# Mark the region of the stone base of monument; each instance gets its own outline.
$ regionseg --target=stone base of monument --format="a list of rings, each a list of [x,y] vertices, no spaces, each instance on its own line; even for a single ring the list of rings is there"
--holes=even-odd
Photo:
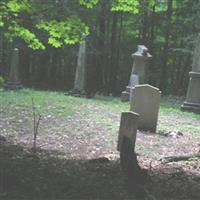
[[[181,110],[184,111],[189,111],[197,113],[200,113],[200,81],[200,73],[198,72],[190,72],[189,74],[190,78],[186,99],[182,106],[181,105]]]
[[[121,100],[122,102],[129,101],[130,93],[126,91],[123,91],[121,94]]]
[[[200,114],[200,104],[191,103],[187,102],[184,102],[181,107],[181,110],[184,111],[189,111]]]
[[[4,88],[10,90],[16,90],[24,88],[23,87],[21,83],[19,82],[14,82],[8,81],[4,84]]]
[[[125,92],[124,90],[121,94],[121,100],[122,102],[129,101],[131,97],[130,98],[131,94],[131,87],[129,86],[127,86]],[[132,88],[133,88],[133,87],[132,86]]]

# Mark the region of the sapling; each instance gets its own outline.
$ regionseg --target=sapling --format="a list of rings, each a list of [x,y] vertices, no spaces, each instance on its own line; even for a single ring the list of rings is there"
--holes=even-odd
[[[39,114],[38,118],[36,115],[36,108],[34,103],[34,99],[32,97],[32,103],[33,119],[33,152],[36,153],[37,147],[37,138],[39,125],[42,118],[41,114]]]

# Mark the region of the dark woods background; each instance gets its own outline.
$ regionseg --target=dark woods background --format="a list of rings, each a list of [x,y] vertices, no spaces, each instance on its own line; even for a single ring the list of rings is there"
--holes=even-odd
[[[192,61],[192,55],[197,35],[199,31],[199,26],[198,26],[200,6],[199,0],[165,0],[155,1],[153,5],[149,0],[140,0],[139,13],[133,14],[122,12],[115,12],[111,11],[111,0],[100,0],[98,4],[91,9],[88,9],[80,5],[74,5],[73,1],[60,0],[53,4],[53,9],[51,15],[55,15],[58,18],[65,14],[72,7],[74,11],[90,28],[90,34],[87,38],[87,92],[100,92],[107,94],[119,95],[128,83],[133,61],[130,55],[135,52],[138,44],[142,44],[148,47],[153,57],[148,68],[148,82],[153,85],[160,88],[164,94],[185,95],[188,83],[188,74],[191,69]],[[31,50],[21,39],[16,39],[13,43],[6,41],[1,30],[0,39],[0,75],[6,78],[8,74],[10,65],[11,53],[12,49],[17,46],[20,50],[20,74],[23,85],[48,89],[69,90],[73,88],[76,67],[77,65],[78,45],[67,45],[57,48],[48,45],[46,50]],[[22,16],[24,23],[27,23],[30,29],[34,26],[29,16]]]

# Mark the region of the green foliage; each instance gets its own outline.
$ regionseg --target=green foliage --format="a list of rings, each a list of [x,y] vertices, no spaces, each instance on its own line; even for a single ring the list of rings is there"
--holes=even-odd
[[[45,49],[45,46],[36,38],[35,34],[30,31],[27,29],[14,22],[13,23],[13,24],[8,27],[8,32],[6,33],[6,37],[11,41],[13,41],[14,38],[18,37],[24,40],[28,45],[28,47],[29,47],[35,50],[40,49]]]
[[[112,0],[112,6],[111,10],[113,11],[122,12],[127,12],[135,14],[139,12],[139,0]],[[98,0],[79,0],[80,5],[83,5],[87,8],[92,8],[100,1]]]
[[[49,1],[43,5],[41,3],[41,9],[38,5],[39,1],[36,3],[30,0],[24,0],[20,1],[16,0],[8,0],[0,3],[0,27],[4,27],[4,33],[7,39],[12,42],[15,38],[19,38],[25,41],[29,48],[36,50],[40,49],[43,50],[45,49],[45,45],[39,40],[41,40],[40,35],[43,38],[48,37],[47,42],[49,44],[56,48],[58,48],[64,45],[73,45],[82,41],[83,37],[89,35],[89,29],[81,20],[77,15],[72,14],[69,16],[63,14],[62,19],[57,20],[57,13],[51,13],[52,16],[50,21],[42,12],[42,8],[45,8],[46,12],[54,6],[56,5],[54,1]],[[80,3],[86,5],[88,8],[98,2],[94,0],[92,1],[80,1]],[[42,30],[44,34],[46,31],[46,36],[43,35],[37,30]],[[26,18],[23,17],[26,16]]]
[[[65,44],[67,45],[71,45],[75,44],[79,42],[83,39],[83,35],[88,35],[89,33],[88,27],[77,17],[75,16],[71,16],[73,17],[70,17],[64,21],[58,21],[54,20],[50,21],[46,21],[42,20],[35,26],[39,29],[45,30],[49,35],[48,42],[50,44],[54,47],[56,48],[60,47]]]
[[[139,1],[137,0],[114,0],[113,2],[112,9],[110,10],[114,11],[118,11],[127,12],[135,14],[139,12],[139,8],[138,10],[139,5]]]
[[[19,13],[23,11],[27,11],[29,12],[31,11],[30,0],[25,0],[21,1],[15,0],[12,0],[8,1],[7,5],[8,11],[15,13],[16,13],[16,16],[18,12]]]
[[[97,4],[99,0],[79,0],[80,5],[83,5],[87,8],[92,8]]]
[[[3,27],[4,26],[4,22],[0,20],[0,27]]]

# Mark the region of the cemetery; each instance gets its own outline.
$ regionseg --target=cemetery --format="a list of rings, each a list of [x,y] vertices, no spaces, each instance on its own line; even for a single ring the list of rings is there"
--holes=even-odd
[[[181,4],[176,0],[159,1],[119,0],[107,1],[103,0],[55,1],[23,1],[3,0],[0,4],[0,59],[0,200],[48,200],[104,200],[176,200],[180,199],[191,200],[200,199],[200,31],[197,23],[194,19],[199,10],[195,4],[186,0]],[[181,33],[185,26],[194,32]],[[192,13],[190,17],[184,15],[186,8]],[[182,25],[178,24],[182,19]],[[179,32],[180,38],[176,37]]]

